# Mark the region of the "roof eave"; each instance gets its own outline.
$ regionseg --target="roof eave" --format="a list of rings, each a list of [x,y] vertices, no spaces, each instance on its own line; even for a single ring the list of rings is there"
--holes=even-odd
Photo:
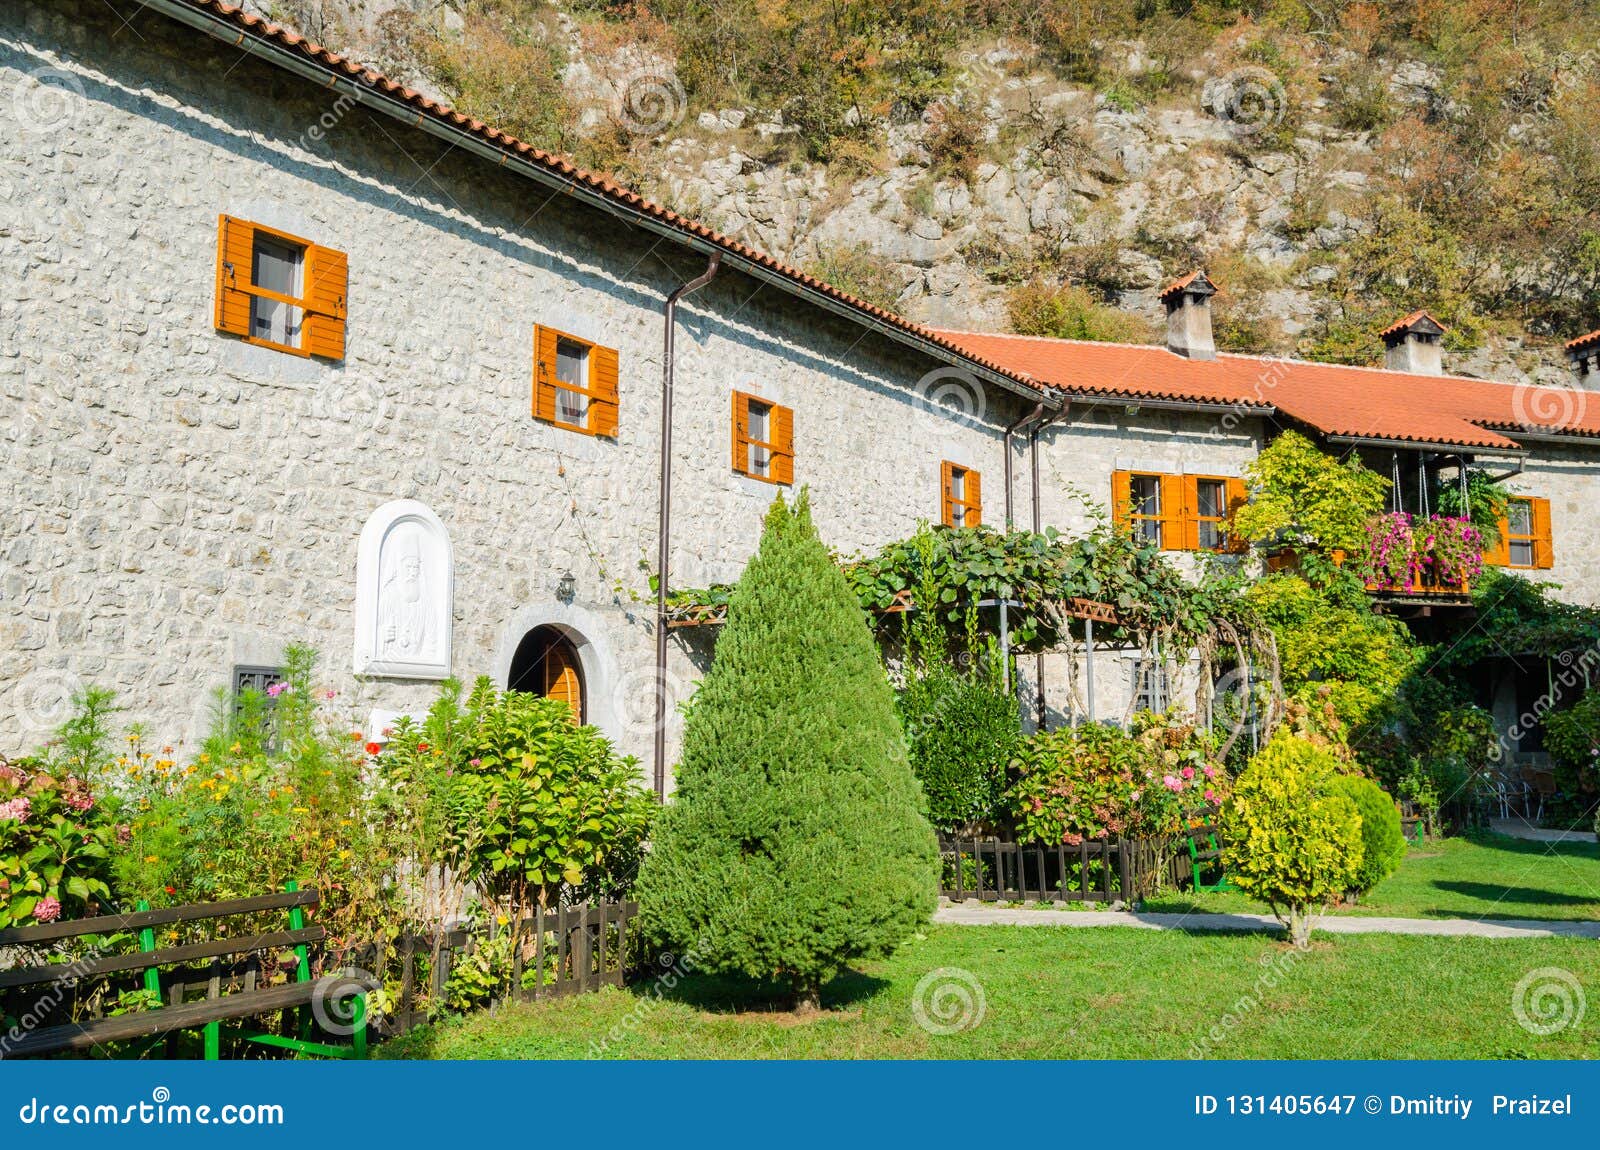
[[[844,317],[944,363],[970,372],[982,380],[1057,410],[1061,400],[1050,390],[1032,385],[907,328],[903,328],[768,267],[735,250],[606,195],[571,176],[564,175],[520,156],[514,149],[498,145],[362,83],[265,36],[253,33],[213,11],[182,0],[145,0],[143,5],[244,51],[413,128],[417,128],[548,187],[565,192],[645,230],[674,241],[702,255],[720,252],[724,265]]]
[[[1527,457],[1528,451],[1514,444],[1510,446],[1457,443],[1440,440],[1422,440],[1387,437],[1324,433],[1323,437],[1329,442],[1347,445],[1410,450],[1431,450],[1457,454],[1522,459]]]

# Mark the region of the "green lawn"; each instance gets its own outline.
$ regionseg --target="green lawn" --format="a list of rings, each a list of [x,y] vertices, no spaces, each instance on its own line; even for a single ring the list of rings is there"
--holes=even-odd
[[[1600,920],[1600,847],[1592,843],[1539,843],[1486,834],[1413,845],[1399,871],[1362,899],[1358,906],[1338,908],[1334,913],[1435,918],[1453,917],[1564,920]],[[1265,912],[1268,908],[1236,893],[1194,895],[1184,893],[1159,896],[1146,902],[1144,909],[1155,911]]]
[[[1600,943],[1567,939],[1504,940],[1373,935],[1319,940],[1302,955],[1267,936],[1094,928],[934,926],[889,959],[835,981],[824,994],[825,1013],[811,1021],[733,1001],[728,983],[693,977],[658,999],[653,983],[487,1013],[415,1031],[378,1049],[379,1056],[399,1058],[1083,1058],[1185,1058],[1197,1051],[1217,1058],[1600,1058]],[[1519,1026],[1512,1009],[1513,990],[1528,972],[1549,966],[1568,971],[1585,987],[1592,1006],[1581,1023],[1541,1037]],[[981,985],[987,1009],[979,1026],[948,1035],[931,1035],[919,1026],[912,1009],[918,981],[940,967],[967,971]]]

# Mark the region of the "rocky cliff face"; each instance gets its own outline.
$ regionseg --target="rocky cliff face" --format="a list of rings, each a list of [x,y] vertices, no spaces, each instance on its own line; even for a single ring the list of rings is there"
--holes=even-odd
[[[1377,132],[1346,127],[1324,96],[1286,89],[1265,68],[1242,66],[1224,50],[1189,60],[1164,97],[1150,103],[1064,80],[1002,42],[963,52],[951,94],[917,118],[888,123],[876,148],[823,163],[808,160],[783,116],[754,107],[692,108],[670,60],[630,43],[597,46],[578,21],[557,10],[551,29],[567,55],[561,79],[577,133],[608,131],[624,140],[628,158],[618,172],[642,192],[917,320],[957,328],[1008,330],[1015,324],[1008,302],[1017,285],[1042,279],[1089,285],[1096,299],[1133,317],[1117,334],[1154,340],[1162,283],[1203,262],[1223,289],[1224,346],[1237,350],[1304,354],[1348,261],[1347,246],[1363,235],[1373,184],[1395,160],[1377,147]],[[449,102],[457,95],[385,31],[394,14],[424,9],[436,28],[460,21],[453,8],[426,0],[292,0],[262,9]],[[1573,332],[1526,333],[1500,324],[1446,357],[1446,371],[1552,382],[1568,379],[1555,344]],[[1392,114],[1430,116],[1448,100],[1438,74],[1416,62],[1343,61],[1362,70]],[[1135,78],[1152,65],[1143,42],[1126,40],[1101,49],[1119,75]],[[1439,306],[1420,285],[1414,299],[1384,303],[1390,309]],[[1371,344],[1342,358],[1381,357],[1375,329]]]

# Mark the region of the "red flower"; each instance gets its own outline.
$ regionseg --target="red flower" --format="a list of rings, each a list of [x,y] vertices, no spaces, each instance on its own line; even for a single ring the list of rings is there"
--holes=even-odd
[[[169,885],[165,887],[165,891],[168,895],[172,895],[176,893],[175,887]]]
[[[418,742],[417,748],[419,752],[425,752],[429,749],[429,745],[425,742]]]
[[[382,748],[381,744],[374,742],[368,742],[365,747],[366,752],[372,756],[376,756],[381,752]]]

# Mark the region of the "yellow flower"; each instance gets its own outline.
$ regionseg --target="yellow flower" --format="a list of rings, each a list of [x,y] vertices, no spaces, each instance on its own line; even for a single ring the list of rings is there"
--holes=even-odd
[[[497,915],[497,925],[504,926],[509,924],[509,917],[504,914]]]
[[[144,862],[152,864],[160,861],[158,856],[151,855],[145,857]]]
[[[338,854],[338,858],[342,860],[350,858],[352,853],[349,849],[343,849]]]
[[[199,757],[199,762],[204,763],[210,763],[210,757],[208,753],[202,753]]]
[[[230,753],[235,754],[239,754],[242,748],[241,743],[235,742],[229,749]]]

